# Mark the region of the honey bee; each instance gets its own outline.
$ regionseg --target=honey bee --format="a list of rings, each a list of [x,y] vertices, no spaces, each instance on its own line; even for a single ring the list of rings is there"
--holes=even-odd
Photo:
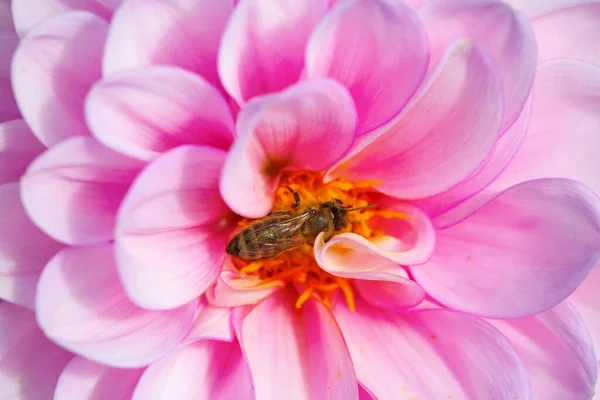
[[[243,229],[230,240],[226,248],[228,254],[247,260],[256,260],[273,257],[280,253],[304,244],[313,244],[319,233],[324,232],[326,241],[335,234],[341,232],[351,223],[348,218],[348,212],[377,206],[373,204],[362,207],[352,208],[343,204],[338,198],[334,200],[322,203],[295,215],[291,211],[279,212],[274,212],[252,223]],[[291,208],[297,209],[300,205],[300,199],[298,193],[291,190],[295,201]]]

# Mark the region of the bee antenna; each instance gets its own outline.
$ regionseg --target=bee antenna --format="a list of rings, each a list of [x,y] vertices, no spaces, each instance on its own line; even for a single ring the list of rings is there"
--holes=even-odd
[[[371,208],[377,207],[377,205],[375,204],[372,204],[368,205],[360,207],[349,209],[347,210],[348,212],[353,211],[361,210]]]

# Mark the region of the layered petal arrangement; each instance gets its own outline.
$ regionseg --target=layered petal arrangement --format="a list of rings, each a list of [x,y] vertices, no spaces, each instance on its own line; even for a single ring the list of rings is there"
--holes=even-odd
[[[587,0],[112,0],[2,0],[0,12],[0,398],[32,400],[128,399],[453,400],[590,400],[595,395],[600,341],[600,270],[600,160],[600,2]]]

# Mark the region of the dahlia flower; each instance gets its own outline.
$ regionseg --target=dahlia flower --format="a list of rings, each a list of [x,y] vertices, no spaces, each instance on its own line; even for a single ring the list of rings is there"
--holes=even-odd
[[[598,363],[594,347],[600,341],[597,261],[600,257],[600,162],[600,2],[587,0],[239,0],[5,0],[0,3],[1,42],[0,111],[0,399],[371,399],[582,400],[594,397]],[[292,248],[265,258],[240,256],[245,248],[264,254],[252,236],[227,246],[233,236],[263,218],[289,219],[319,209],[329,222],[313,236],[295,231]]]

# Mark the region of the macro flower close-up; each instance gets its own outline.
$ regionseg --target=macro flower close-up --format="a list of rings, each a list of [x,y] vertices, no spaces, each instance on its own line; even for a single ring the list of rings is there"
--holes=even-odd
[[[216,400],[594,400],[600,352],[600,135],[600,0],[0,0],[0,399],[37,400],[173,399]]]

